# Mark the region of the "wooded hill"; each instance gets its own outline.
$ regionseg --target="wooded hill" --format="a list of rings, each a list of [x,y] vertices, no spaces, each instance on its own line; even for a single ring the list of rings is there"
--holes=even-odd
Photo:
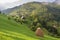
[[[9,14],[9,17],[13,16],[11,17],[16,21],[21,23],[22,20],[21,19],[22,15],[24,17],[23,22],[23,23],[28,24],[30,29],[34,31],[35,31],[37,27],[45,28],[49,33],[49,34],[55,36],[55,35],[59,37],[60,35],[60,18],[59,20],[60,16],[60,7],[58,6],[53,5],[55,6],[52,5],[54,4],[45,5],[39,2],[32,2],[28,3],[21,5],[19,9],[15,10]],[[51,33],[52,33],[53,34],[51,34]]]

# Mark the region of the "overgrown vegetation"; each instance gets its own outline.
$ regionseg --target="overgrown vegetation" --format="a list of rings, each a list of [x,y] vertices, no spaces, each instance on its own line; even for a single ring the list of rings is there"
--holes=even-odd
[[[32,3],[22,4],[24,5],[20,6],[20,9],[15,11],[16,12],[13,11],[12,13],[15,13],[17,15],[12,15],[12,19],[14,19],[16,21],[22,23],[20,24],[24,23],[29,25],[28,26],[31,30],[35,31],[37,27],[45,28],[49,33],[47,34],[52,35],[56,37],[60,37],[60,18],[59,20],[60,16],[60,9],[59,9],[56,7],[54,7],[50,5],[44,5],[38,2],[30,2]],[[10,15],[10,17],[11,17],[11,16]],[[23,17],[23,18],[22,19],[22,17]]]
[[[7,16],[5,15],[0,14],[0,40],[60,40],[60,38],[55,38],[49,35],[46,35],[45,33],[44,37],[37,37],[34,32],[29,29],[26,24],[22,24],[18,23],[15,21],[11,19],[7,19]]]

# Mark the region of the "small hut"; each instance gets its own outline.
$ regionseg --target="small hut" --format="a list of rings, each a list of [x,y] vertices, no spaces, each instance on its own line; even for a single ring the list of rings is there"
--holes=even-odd
[[[38,27],[35,33],[36,33],[36,36],[44,37],[43,31],[42,31],[40,27]]]

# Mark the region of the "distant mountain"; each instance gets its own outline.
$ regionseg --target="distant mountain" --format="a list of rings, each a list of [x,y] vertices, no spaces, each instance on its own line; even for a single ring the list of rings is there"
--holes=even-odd
[[[21,1],[18,1],[10,3],[0,4],[0,8],[1,10],[5,10],[11,8],[13,8],[22,4],[22,3],[19,2]]]
[[[57,5],[53,5],[58,2],[58,1],[53,2],[52,4],[51,2],[35,2],[35,1],[34,2],[24,3],[24,4],[19,2],[9,3],[9,5],[11,6],[10,4],[12,4],[13,5],[12,8],[7,8],[7,9],[4,8],[5,6],[4,7],[3,6],[0,6],[0,9],[2,13],[6,13],[7,14],[7,13],[10,13],[17,9],[17,10],[20,8],[21,8],[20,6],[22,5],[29,4],[29,3],[37,3],[43,5],[53,6],[53,7]],[[4,11],[3,9],[5,9]],[[57,6],[57,7],[59,7]],[[16,3],[16,4],[15,3]],[[20,4],[19,3],[20,3]],[[17,4],[18,4],[18,5]],[[8,5],[7,6],[8,6]],[[14,5],[15,5],[15,6]],[[27,5],[26,6],[27,6]]]
[[[2,10],[3,8],[0,4],[0,10],[1,12],[1,8]]]
[[[60,5],[60,0],[55,0],[54,2],[55,4]]]
[[[20,7],[20,5],[12,8],[10,8],[0,11],[3,12],[1,13],[8,14],[14,11],[14,10],[18,10]]]
[[[14,11],[14,10],[19,9],[21,5],[21,4],[24,5],[25,5],[19,2],[9,3],[5,5],[5,6],[3,5],[3,6],[0,6],[0,9],[2,13],[9,14],[10,12]],[[49,3],[48,2],[35,2],[40,4],[43,4],[43,5],[48,5]],[[8,8],[5,8],[7,6]],[[33,3],[31,2],[31,3]],[[19,4],[20,3],[20,4]],[[26,3],[25,4],[26,4]],[[9,4],[9,5],[8,4]],[[18,4],[18,5],[17,5]],[[13,6],[12,5],[13,5]],[[15,6],[14,6],[15,5]],[[4,7],[3,6],[4,6]],[[11,7],[10,7],[11,6]]]

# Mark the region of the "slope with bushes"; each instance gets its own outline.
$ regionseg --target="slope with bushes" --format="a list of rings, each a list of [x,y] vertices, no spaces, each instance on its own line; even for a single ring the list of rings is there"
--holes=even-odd
[[[60,18],[59,20],[60,16],[60,9],[59,9],[56,7],[49,5],[45,5],[39,2],[32,2],[28,3],[21,5],[19,9],[17,10],[13,10],[15,11],[11,12],[10,17],[11,15],[15,17],[12,17],[16,19],[17,22],[17,20],[20,21],[21,21],[21,16],[24,16],[25,17],[24,21],[25,20],[29,23],[27,23],[29,26],[31,30],[35,31],[38,26],[42,28],[45,28],[49,33],[53,33],[51,35],[55,36],[59,36],[60,38]],[[56,28],[54,28],[55,25]]]
[[[0,15],[0,40],[38,40],[34,33],[30,30],[29,30],[25,24],[19,24],[16,22],[12,20],[8,20],[6,16]]]
[[[30,30],[27,26],[28,25],[18,23],[11,19],[7,19],[9,18],[5,15],[1,15],[0,13],[0,40],[60,40],[59,38],[55,38],[48,35],[46,35],[42,38],[35,36],[35,33]]]

